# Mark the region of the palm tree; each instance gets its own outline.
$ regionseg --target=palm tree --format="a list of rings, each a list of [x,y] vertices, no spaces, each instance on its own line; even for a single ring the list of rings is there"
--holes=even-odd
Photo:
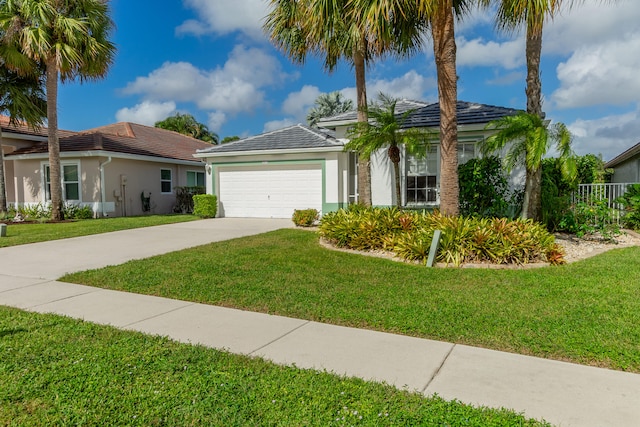
[[[332,116],[349,111],[353,109],[353,102],[349,99],[345,99],[339,91],[328,93],[324,93],[317,97],[314,103],[314,107],[307,113],[307,121],[310,126],[315,127],[319,119]]]
[[[527,112],[538,116],[543,120],[545,116],[542,109],[542,84],[540,76],[540,68],[542,48],[542,37],[545,20],[554,18],[560,11],[563,5],[573,6],[584,0],[498,0],[498,6],[496,24],[499,29],[509,32],[517,31],[522,25],[526,25],[526,60],[527,72],[525,94],[526,92]],[[539,201],[534,200],[528,206],[527,217],[539,219],[541,214]],[[526,181],[539,188],[542,181],[542,170],[538,168],[536,177],[526,177]],[[489,6],[494,0],[481,0],[481,4]],[[540,188],[532,191],[533,198],[540,194]]]
[[[2,63],[0,66],[0,112],[5,112],[9,114],[9,124],[16,125],[21,122],[25,122],[33,128],[37,128],[42,125],[43,121],[46,116],[46,102],[43,87],[43,82],[36,75],[29,75],[21,76],[16,72],[9,69]],[[7,208],[6,185],[4,167],[4,157],[2,145],[2,134],[0,128],[0,214],[6,213]]]
[[[219,136],[215,132],[211,132],[206,125],[197,121],[192,115],[176,113],[176,114],[154,124],[154,127],[174,131],[184,135],[190,136],[197,139],[214,144],[218,144],[219,140]]]
[[[393,37],[395,18],[389,20],[389,24],[375,34],[369,30],[364,21],[364,11],[354,0],[270,0],[272,10],[267,16],[264,28],[269,35],[273,44],[294,61],[303,64],[309,54],[315,55],[323,59],[325,69],[330,72],[335,69],[339,60],[344,59],[350,62],[355,71],[358,122],[368,122],[365,75],[367,64],[376,57],[390,51],[395,52],[409,53],[418,49],[423,41],[418,37]],[[358,182],[359,202],[367,206],[371,206],[371,185],[370,166],[367,160],[358,158]]]
[[[51,193],[52,220],[63,220],[62,199],[62,188],[58,132],[57,97],[59,77],[63,82],[78,78],[82,81],[99,79],[105,76],[115,54],[115,45],[107,39],[114,26],[110,16],[106,0],[23,0],[0,2],[0,30],[5,43],[18,47],[28,57],[44,66],[47,104],[48,148],[49,154]],[[8,66],[20,69],[20,65],[14,56],[5,56],[5,60]]]
[[[405,147],[406,152],[418,156],[425,156],[430,136],[429,132],[415,128],[401,130],[408,116],[415,110],[408,110],[399,116],[395,111],[397,100],[380,92],[378,98],[379,102],[370,106],[368,112],[370,121],[358,123],[350,133],[351,140],[345,145],[345,149],[355,151],[365,159],[370,159],[371,155],[382,149],[387,148],[387,154],[394,167],[395,194],[396,204],[400,208],[402,203],[400,169],[399,164],[401,159],[400,152],[401,144]]]
[[[440,209],[445,215],[457,215],[459,211],[459,192],[457,160],[457,121],[456,114],[457,92],[456,55],[454,20],[456,15],[460,16],[467,12],[475,0],[352,0],[364,10],[366,27],[383,39],[389,36],[405,38],[422,37],[426,28],[430,28],[436,65],[440,114],[440,148],[441,152],[440,183],[441,192]],[[387,29],[390,20],[394,20],[392,32]]]
[[[523,166],[526,170],[525,191],[521,217],[540,220],[541,212],[541,183],[535,181],[537,176],[541,176],[542,160],[551,147],[551,142],[555,142],[562,173],[568,180],[574,180],[577,171],[575,157],[571,147],[572,137],[565,125],[561,123],[548,127],[544,120],[535,114],[522,112],[514,116],[508,116],[489,123],[487,129],[498,130],[495,134],[483,141],[479,146],[484,155],[498,152],[506,148],[506,154],[503,161],[508,172],[519,166]],[[531,216],[532,211],[536,216]]]

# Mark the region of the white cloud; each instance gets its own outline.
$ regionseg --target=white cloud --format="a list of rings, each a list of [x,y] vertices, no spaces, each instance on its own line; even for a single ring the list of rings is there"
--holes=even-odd
[[[578,50],[565,62],[559,64],[557,68],[557,75],[561,86],[552,94],[551,99],[557,108],[568,108],[604,104],[622,105],[639,100],[637,94],[640,93],[640,76],[638,72],[640,68],[640,31],[623,40],[610,41],[599,45],[586,46]]]
[[[280,83],[287,77],[276,58],[257,48],[247,48],[239,44],[232,50],[226,63],[222,66],[212,70],[204,70],[186,62],[167,62],[146,76],[137,78],[125,87],[123,93],[141,95],[145,100],[158,101],[191,102],[196,104],[199,108],[229,114],[251,111],[264,104],[264,87]]]
[[[217,111],[208,114],[208,121],[207,125],[209,129],[217,133],[219,132],[223,124],[226,122],[227,118],[225,113]]]
[[[435,78],[424,76],[412,70],[397,78],[389,80],[380,79],[367,81],[367,96],[369,101],[373,100],[377,97],[378,93],[382,92],[396,98],[401,98],[425,101],[428,99],[427,92],[437,90],[437,83]],[[341,91],[345,97],[351,99],[356,106],[356,87],[350,87],[342,90]]]
[[[297,122],[291,118],[285,118],[281,120],[277,120],[266,122],[263,129],[263,132],[269,132],[271,131],[280,129],[297,124]]]
[[[567,126],[574,136],[574,149],[578,154],[583,155],[589,153],[598,154],[602,154],[604,160],[607,161],[634,145],[640,140],[640,109],[620,115],[614,115],[592,120],[585,120],[579,119]]]
[[[300,121],[305,121],[309,108],[314,105],[315,101],[322,92],[316,86],[306,85],[299,91],[290,93],[283,103],[282,108],[283,112],[286,114],[294,117]]]
[[[264,0],[235,0],[231,1],[215,0],[183,0],[184,5],[196,11],[199,19],[186,21],[176,29],[176,34],[191,34],[199,36],[208,33],[213,33],[223,35],[238,31],[243,33],[255,39],[264,39],[262,28],[263,20],[268,12],[268,2]]]
[[[138,104],[131,108],[122,108],[116,112],[116,119],[120,122],[131,122],[145,125],[152,126],[158,121],[162,120],[173,114],[176,110],[176,104],[173,102],[159,102],[143,101],[142,103]]]
[[[515,69],[525,64],[525,45],[524,38],[520,37],[513,40],[509,40],[500,42],[478,38],[470,40],[460,37],[456,39],[457,47],[457,55],[456,62],[458,66],[499,66],[508,69]]]

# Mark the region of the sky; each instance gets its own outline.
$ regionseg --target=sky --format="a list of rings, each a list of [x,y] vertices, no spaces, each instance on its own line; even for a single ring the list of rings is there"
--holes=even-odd
[[[355,101],[355,77],[352,67],[345,61],[331,75],[323,70],[321,59],[309,57],[303,66],[294,64],[271,45],[262,28],[269,6],[267,0],[110,0],[110,10],[116,27],[111,38],[118,48],[115,60],[106,77],[98,82],[67,82],[59,86],[59,127],[79,131],[120,121],[128,121],[152,126],[156,122],[176,113],[189,113],[222,137],[235,135],[245,137],[299,123],[305,123],[306,114],[320,94],[338,91]],[[565,10],[545,26],[541,72],[545,112],[548,119],[566,124],[574,135],[574,149],[579,154],[601,154],[605,162],[640,141],[640,3],[636,0],[619,0],[615,3],[587,0],[583,5]],[[465,101],[521,109],[526,109],[525,82],[526,71],[524,31],[508,34],[495,31],[492,10],[477,10],[456,24],[458,88],[458,99]],[[436,73],[430,37],[425,39],[425,49],[409,58],[376,60],[367,70],[367,91],[370,99],[381,91],[396,97],[432,102],[437,101]]]

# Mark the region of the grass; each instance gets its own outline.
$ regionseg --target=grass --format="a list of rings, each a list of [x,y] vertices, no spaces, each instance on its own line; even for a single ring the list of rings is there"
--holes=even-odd
[[[154,215],[150,216],[128,217],[94,219],[55,223],[8,224],[6,237],[0,238],[0,247],[5,247],[82,236],[116,231],[196,220],[198,217],[191,215]]]
[[[447,341],[640,373],[640,248],[619,249],[566,266],[524,270],[434,269],[330,250],[320,247],[316,233],[288,229],[246,238],[212,244],[107,268],[64,276],[63,281],[211,304]]]
[[[358,426],[418,425],[491,426],[541,426],[546,424],[526,419],[510,411],[478,408],[398,390],[390,386],[313,371],[280,366],[261,360],[179,343],[170,340],[88,323],[58,316],[29,313],[0,306],[0,426],[86,425],[171,426],[206,425],[226,426],[247,425],[287,426],[291,425]]]

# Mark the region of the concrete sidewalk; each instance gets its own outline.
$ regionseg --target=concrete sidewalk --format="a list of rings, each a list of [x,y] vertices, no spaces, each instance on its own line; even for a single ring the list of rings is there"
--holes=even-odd
[[[250,312],[58,282],[54,279],[63,273],[114,264],[206,243],[263,232],[291,225],[290,221],[215,219],[92,236],[0,249],[0,304],[37,312],[61,314],[94,322],[147,333],[165,335],[182,342],[197,343],[237,353],[263,357],[278,363],[327,370],[346,375],[381,381],[429,395],[436,393],[446,399],[455,399],[475,405],[508,408],[524,412],[527,417],[542,418],[559,426],[640,426],[640,375],[447,343]]]

